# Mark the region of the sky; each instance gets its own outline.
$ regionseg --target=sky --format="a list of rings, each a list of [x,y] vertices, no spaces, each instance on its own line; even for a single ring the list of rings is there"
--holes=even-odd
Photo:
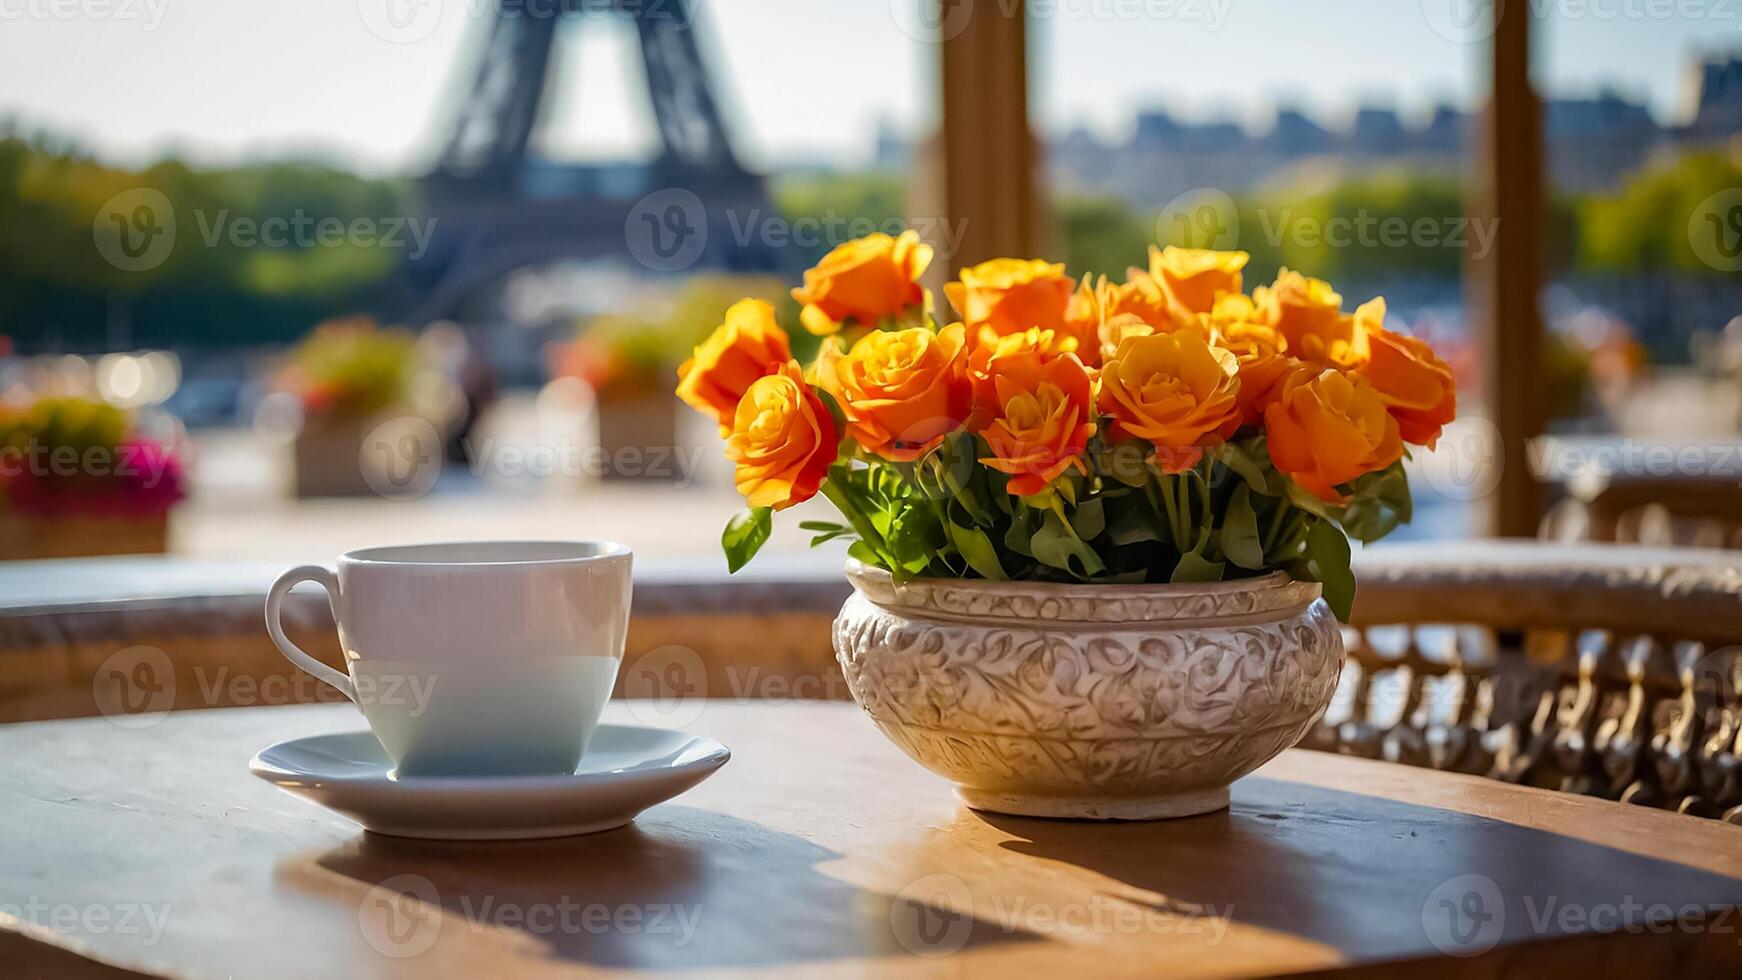
[[[69,138],[114,163],[138,164],[171,154],[212,165],[284,157],[328,159],[367,173],[417,172],[449,125],[453,95],[464,85],[492,14],[493,0],[0,0],[0,118],[24,130]],[[1483,93],[1484,47],[1461,33],[1448,8],[1471,0],[1030,0],[1033,114],[1048,133],[1084,125],[1110,138],[1128,132],[1134,111],[1159,106],[1188,119],[1232,115],[1259,129],[1277,104],[1299,107],[1333,124],[1359,104],[1389,105],[1418,117],[1439,100],[1471,107]],[[731,118],[734,139],[751,165],[865,162],[880,120],[912,134],[932,124],[935,51],[915,13],[920,0],[695,0],[704,50]],[[1549,95],[1590,95],[1605,85],[1648,104],[1661,121],[1679,117],[1689,60],[1703,54],[1742,51],[1742,4],[1721,0],[1526,0],[1545,18],[1537,34],[1536,75]],[[644,151],[653,140],[636,48],[624,22],[608,16],[565,17],[565,50],[540,146],[557,157],[609,159]]]

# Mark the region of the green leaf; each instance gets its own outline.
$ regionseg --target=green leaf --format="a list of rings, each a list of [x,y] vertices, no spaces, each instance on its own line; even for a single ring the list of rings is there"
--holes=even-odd
[[[771,535],[772,524],[770,507],[740,509],[728,522],[722,535],[722,546],[728,562],[729,572],[735,573],[749,562]]]
[[[853,542],[849,547],[848,552],[849,556],[867,565],[889,570],[887,563],[870,544],[861,539]]]
[[[996,549],[989,535],[979,527],[965,527],[949,522],[944,529],[958,551],[971,568],[985,578],[992,580],[1005,580],[1007,577],[999,561]]]
[[[1148,444],[1140,440],[1129,440],[1107,448],[1097,462],[1097,472],[1127,486],[1141,488],[1153,478],[1153,472],[1148,463],[1150,448]]]
[[[1010,551],[1028,558],[1035,557],[1032,549],[1031,540],[1033,533],[1025,516],[1019,514],[1011,523],[1004,536],[1004,545]]]
[[[815,520],[800,521],[799,528],[803,530],[821,532],[837,532],[849,530],[846,526],[834,522]]]
[[[1198,582],[1213,582],[1222,580],[1225,563],[1209,561],[1195,553],[1185,553],[1181,558],[1170,579],[1173,583]]]
[[[1080,578],[1088,578],[1105,571],[1105,566],[1097,553],[1081,541],[1057,515],[1049,513],[1029,542],[1035,559],[1046,565],[1064,570]],[[1078,564],[1072,565],[1074,559]]]
[[[1335,508],[1291,480],[1287,484],[1286,494],[1290,503],[1297,507],[1323,519],[1336,520]]]
[[[1222,554],[1230,561],[1241,568],[1256,570],[1264,567],[1264,554],[1256,514],[1251,503],[1249,486],[1244,484],[1237,487],[1225,510],[1219,538]]]
[[[819,385],[809,385],[810,390],[819,397],[831,415],[837,433],[845,436],[848,425],[845,414],[835,397]]]
[[[1163,540],[1157,530],[1155,516],[1148,505],[1146,497],[1138,494],[1130,494],[1116,499],[1102,496],[1106,528],[1113,545],[1124,546]]]
[[[1401,524],[1409,521],[1412,515],[1412,502],[1406,474],[1400,461],[1383,471],[1364,475],[1351,485],[1350,500],[1338,516],[1339,522],[1348,534],[1365,543],[1370,543],[1384,537]]]
[[[1342,531],[1328,521],[1313,522],[1307,536],[1306,551],[1318,579],[1323,585],[1324,597],[1340,621],[1347,622],[1355,595],[1356,585],[1351,568],[1351,553],[1349,543]]]
[[[1071,525],[1077,536],[1085,542],[1100,535],[1105,527],[1105,517],[1102,501],[1097,498],[1082,501],[1071,516]]]
[[[1215,458],[1240,477],[1251,491],[1265,494],[1269,485],[1264,467],[1239,443],[1230,442],[1222,445],[1216,450]]]
[[[937,519],[928,507],[914,504],[904,504],[891,514],[884,540],[891,557],[903,568],[916,574],[926,569],[944,541]]]

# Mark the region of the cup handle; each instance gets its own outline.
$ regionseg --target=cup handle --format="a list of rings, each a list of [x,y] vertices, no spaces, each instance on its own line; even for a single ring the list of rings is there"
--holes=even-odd
[[[305,565],[292,568],[280,575],[270,588],[265,603],[265,621],[270,638],[282,654],[296,666],[338,690],[353,702],[357,701],[357,693],[351,680],[345,673],[326,665],[299,648],[287,638],[281,624],[281,607],[283,599],[295,585],[306,581],[320,584],[327,593],[328,602],[336,620],[338,616],[336,600],[340,594],[339,583],[335,572],[319,565]]]

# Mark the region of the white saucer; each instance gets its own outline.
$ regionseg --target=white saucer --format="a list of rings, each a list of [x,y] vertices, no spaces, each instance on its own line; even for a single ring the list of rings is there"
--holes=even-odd
[[[598,832],[627,824],[643,810],[688,790],[726,763],[730,750],[713,740],[668,730],[604,724],[597,727],[575,774],[551,776],[397,778],[391,775],[392,762],[372,733],[368,730],[291,739],[262,749],[250,762],[250,771],[278,787],[347,816],[372,832],[403,837],[455,840],[498,840],[554,837]]]

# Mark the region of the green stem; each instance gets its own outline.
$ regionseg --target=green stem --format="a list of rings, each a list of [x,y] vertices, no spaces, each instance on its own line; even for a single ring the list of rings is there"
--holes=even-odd
[[[1165,515],[1167,520],[1170,538],[1176,549],[1183,553],[1187,550],[1183,539],[1178,516],[1178,507],[1171,477],[1164,474],[1158,474],[1154,482],[1158,487],[1163,499]]]
[[[1304,542],[1307,530],[1306,525],[1308,514],[1305,510],[1293,509],[1292,514],[1283,534],[1279,556],[1292,556]]]
[[[1271,555],[1276,554],[1276,547],[1279,542],[1277,537],[1285,517],[1290,509],[1285,502],[1279,501],[1264,535],[1262,547],[1267,561]]]
[[[838,509],[860,537],[882,560],[887,568],[894,569],[897,565],[891,556],[887,543],[869,519],[858,506],[845,486],[845,480],[832,474],[823,483],[820,490]]]

